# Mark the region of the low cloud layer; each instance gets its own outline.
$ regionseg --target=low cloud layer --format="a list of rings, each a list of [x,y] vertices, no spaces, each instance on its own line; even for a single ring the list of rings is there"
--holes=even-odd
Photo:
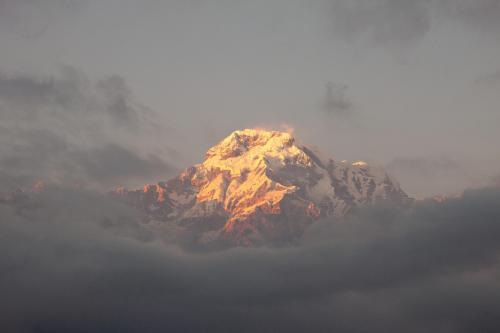
[[[30,332],[78,332],[249,331],[281,331],[302,332],[306,330],[346,332],[495,332],[500,324],[497,314],[500,310],[499,293],[500,191],[493,189],[467,191],[463,197],[440,204],[429,202],[420,203],[409,213],[389,207],[376,207],[353,216],[346,221],[323,221],[313,225],[299,246],[276,249],[236,249],[201,254],[186,252],[171,245],[161,244],[139,223],[130,209],[93,193],[53,189],[45,192],[30,205],[0,205],[0,251],[5,254],[0,260],[0,291],[3,295],[1,327],[3,331]]]
[[[161,154],[169,147],[165,142],[160,149],[153,140],[157,138],[165,138],[163,127],[156,124],[156,116],[154,112],[136,100],[131,90],[123,78],[115,75],[106,77],[94,82],[73,67],[64,67],[58,76],[44,77],[0,74],[0,162],[3,166],[0,170],[0,189],[19,186],[26,186],[35,181],[39,180],[61,184],[81,184],[106,187],[119,185],[123,182],[139,182],[152,179],[164,179],[174,170],[166,160],[169,156]],[[158,133],[156,137],[150,134]]]

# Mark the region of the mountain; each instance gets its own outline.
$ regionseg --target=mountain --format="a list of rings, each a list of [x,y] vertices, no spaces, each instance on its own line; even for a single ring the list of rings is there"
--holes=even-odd
[[[299,145],[290,133],[257,129],[237,130],[208,150],[202,163],[192,166],[173,179],[136,190],[118,189],[110,194],[142,210],[147,217],[146,222],[151,228],[158,229],[168,237],[185,239],[198,244],[208,244],[216,242],[232,245],[250,246],[262,244],[273,244],[290,243],[297,239],[311,223],[320,218],[330,216],[343,216],[357,207],[387,200],[403,205],[411,201],[396,182],[383,170],[361,161],[352,163],[321,158],[319,154],[306,146]]]

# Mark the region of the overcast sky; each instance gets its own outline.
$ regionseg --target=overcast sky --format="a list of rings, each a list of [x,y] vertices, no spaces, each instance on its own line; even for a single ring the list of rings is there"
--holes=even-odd
[[[26,107],[22,96],[16,100],[13,93],[26,89],[38,97],[40,87],[26,84],[27,80],[57,87],[55,96],[66,95],[68,82],[89,82],[100,103],[125,96],[137,107],[126,112],[126,125],[110,132],[104,129],[107,147],[125,142],[129,153],[149,155],[137,158],[155,170],[153,182],[164,176],[160,171],[163,162],[167,171],[186,167],[201,160],[206,149],[235,129],[262,126],[278,129],[285,124],[294,128],[300,139],[339,159],[362,159],[388,166],[408,193],[418,196],[459,191],[466,187],[484,185],[500,174],[500,156],[498,152],[500,113],[500,1],[496,0],[265,0],[246,1],[224,0],[211,1],[51,0],[0,0],[0,104],[3,122],[14,121],[13,128],[26,126],[26,120],[11,114]],[[127,127],[138,111],[150,114],[147,129],[134,132]],[[111,119],[122,114],[118,101],[111,106],[106,103]],[[88,134],[88,149],[97,149],[96,137]],[[44,116],[46,130],[54,126],[49,114]],[[85,104],[100,105],[92,99],[84,98]],[[32,127],[39,126],[38,120],[31,119]],[[68,79],[68,71],[78,72]],[[69,130],[65,137],[74,135],[75,131]]]

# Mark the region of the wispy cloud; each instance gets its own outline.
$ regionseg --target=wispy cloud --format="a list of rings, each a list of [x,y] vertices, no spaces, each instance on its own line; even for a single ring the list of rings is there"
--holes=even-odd
[[[119,76],[110,76],[94,82],[73,67],[64,67],[60,75],[51,77],[15,76],[0,75],[0,119],[2,129],[0,133],[0,187],[23,186],[38,179],[57,182],[81,182],[99,186],[118,186],[121,181],[132,182],[154,177],[165,179],[173,169],[163,158],[158,155],[152,143],[154,139],[150,134],[156,132],[164,139],[164,126],[157,123],[155,112],[137,101],[125,80]]]
[[[410,46],[422,40],[434,26],[445,21],[458,23],[472,29],[478,29],[483,32],[497,34],[500,30],[500,3],[496,0],[403,0],[332,0],[332,16],[334,32],[338,35],[347,38],[357,38],[362,37],[376,44],[389,47]]]

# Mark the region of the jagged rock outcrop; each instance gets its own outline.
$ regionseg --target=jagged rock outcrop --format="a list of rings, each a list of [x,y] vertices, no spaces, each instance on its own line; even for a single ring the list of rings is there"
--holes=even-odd
[[[354,208],[384,200],[406,205],[410,200],[397,183],[382,169],[370,166],[361,161],[353,163],[320,158],[313,150],[298,144],[290,133],[255,129],[248,129],[234,132],[208,151],[203,162],[187,169],[176,178],[153,185],[147,185],[142,189],[130,191],[120,188],[111,194],[144,211],[152,228],[163,228],[173,235],[189,235],[192,241],[200,243],[209,243],[213,241],[223,241],[233,245],[253,245],[271,243],[288,243],[298,238],[313,221],[325,216],[343,216]]]

